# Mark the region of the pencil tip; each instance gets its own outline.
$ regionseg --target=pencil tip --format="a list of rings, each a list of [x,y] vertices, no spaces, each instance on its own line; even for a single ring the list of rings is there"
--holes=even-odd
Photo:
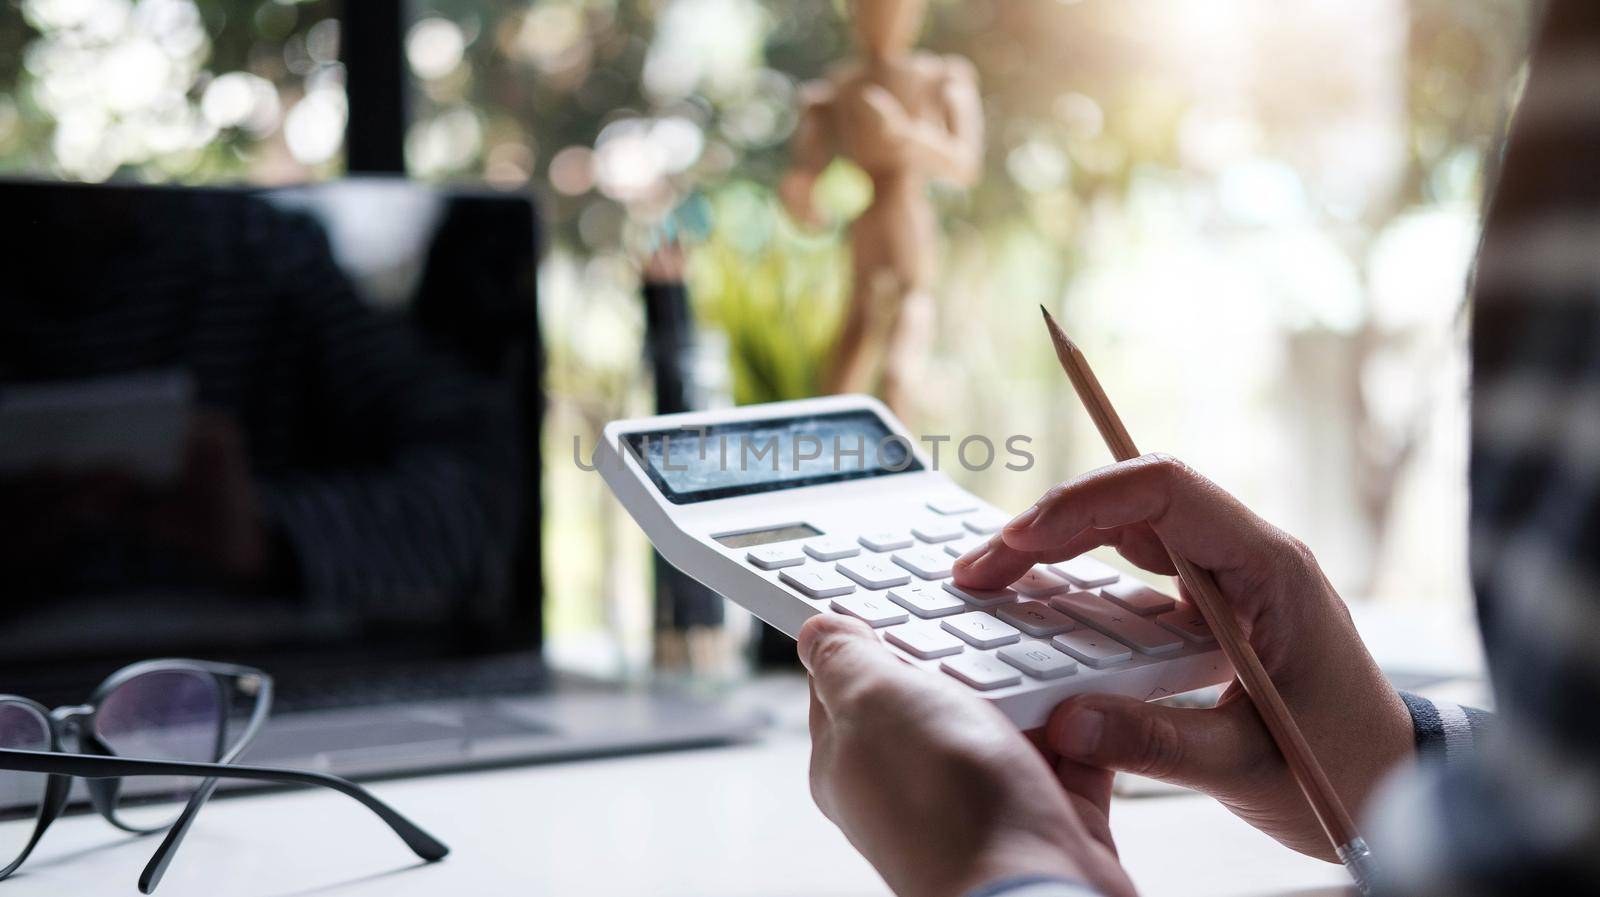
[[[1064,331],[1045,307],[1041,304],[1040,309],[1053,340],[1060,347],[1072,352],[1080,351],[1076,345]]]

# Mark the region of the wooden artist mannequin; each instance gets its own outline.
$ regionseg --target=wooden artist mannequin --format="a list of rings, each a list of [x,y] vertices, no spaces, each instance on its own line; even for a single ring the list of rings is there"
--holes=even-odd
[[[873,203],[850,227],[853,281],[848,310],[822,384],[828,392],[856,392],[869,390],[875,356],[882,356],[881,393],[895,411],[906,412],[918,362],[932,334],[934,307],[929,291],[936,258],[937,224],[925,190],[931,177],[969,187],[978,177],[982,159],[983,125],[975,72],[968,60],[913,50],[925,10],[925,0],[850,0],[850,21],[862,58],[803,88],[800,118],[792,146],[792,165],[779,190],[783,201],[797,221],[818,223],[812,197],[815,180],[836,154],[856,163],[870,176],[874,189]]]

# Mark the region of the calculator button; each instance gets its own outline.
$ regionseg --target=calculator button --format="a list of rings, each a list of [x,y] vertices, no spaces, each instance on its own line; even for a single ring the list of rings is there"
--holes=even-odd
[[[1132,654],[1127,647],[1093,630],[1082,629],[1053,637],[1050,644],[1091,668],[1103,668],[1131,660]]]
[[[888,593],[889,599],[922,618],[929,619],[966,611],[969,606],[959,598],[933,585],[920,583],[890,589]]]
[[[1188,641],[1197,644],[1208,644],[1217,641],[1196,607],[1187,603],[1179,603],[1175,610],[1162,614],[1155,619],[1157,623]]]
[[[896,550],[910,547],[915,543],[909,532],[897,530],[887,530],[864,534],[858,538],[859,543],[870,550],[883,552]]]
[[[1080,556],[1070,560],[1050,565],[1050,569],[1080,588],[1087,589],[1111,584],[1120,579],[1120,572],[1090,556]]]
[[[1003,528],[1009,519],[1002,515],[991,513],[983,513],[964,518],[962,522],[967,529],[976,534],[985,535],[993,534]]]
[[[953,557],[958,558],[975,548],[987,544],[988,539],[975,536],[968,536],[944,543],[943,548],[946,553]]]
[[[910,578],[905,571],[881,556],[863,556],[840,561],[835,565],[838,571],[868,589],[880,589],[904,585],[910,582]]]
[[[1042,642],[1024,642],[1020,644],[1002,648],[996,653],[999,659],[1033,677],[1046,680],[1059,678],[1075,673],[1078,665],[1074,659]]]
[[[935,543],[950,541],[966,535],[967,531],[959,522],[951,520],[929,520],[913,526],[911,533],[924,542]]]
[[[797,544],[763,546],[751,549],[746,556],[749,562],[763,569],[770,570],[800,565],[805,562],[805,554]]]
[[[824,561],[828,561],[851,557],[860,553],[860,547],[853,541],[843,537],[830,536],[816,539],[804,543],[804,551],[812,557]]]
[[[1074,620],[1042,603],[1034,601],[1024,601],[1018,603],[1002,606],[996,612],[998,617],[1016,627],[1029,635],[1037,637],[1048,637],[1075,629],[1077,625]]]
[[[970,497],[960,496],[950,496],[929,501],[926,507],[942,515],[958,515],[968,513],[978,509],[978,502]]]
[[[948,577],[951,573],[953,560],[941,550],[927,547],[920,547],[897,552],[892,555],[894,562],[925,580],[933,580]]]
[[[908,618],[907,612],[882,596],[871,594],[851,594],[837,597],[832,600],[830,605],[833,610],[855,617],[875,628],[906,622]]]
[[[1036,566],[1026,573],[1010,586],[1018,592],[1029,597],[1038,598],[1046,598],[1069,591],[1072,587],[1067,583],[1045,571],[1042,567]]]
[[[989,655],[973,653],[967,653],[947,658],[941,662],[940,669],[976,689],[989,690],[1019,684],[1022,679],[1015,669]]]
[[[1173,609],[1175,604],[1174,599],[1133,580],[1125,580],[1105,587],[1100,590],[1102,596],[1141,616],[1147,616],[1164,613]]]
[[[1184,643],[1181,639],[1154,622],[1132,613],[1100,597],[1088,592],[1074,592],[1051,599],[1052,606],[1083,623],[1147,654],[1159,655],[1180,649]]]
[[[1013,643],[1020,639],[1020,632],[1010,625],[986,613],[979,611],[974,611],[945,619],[940,623],[944,629],[977,648],[990,648]]]
[[[888,642],[921,659],[930,659],[957,654],[963,652],[964,646],[959,639],[941,629],[926,625],[910,624],[889,629],[883,634]]]
[[[1008,588],[996,590],[982,590],[970,589],[956,586],[953,582],[948,581],[943,583],[944,590],[971,605],[981,608],[987,608],[1015,602],[1017,598],[1017,593]]]
[[[796,569],[786,569],[780,572],[780,579],[811,598],[829,598],[854,592],[855,585],[834,570],[824,566],[813,565]]]

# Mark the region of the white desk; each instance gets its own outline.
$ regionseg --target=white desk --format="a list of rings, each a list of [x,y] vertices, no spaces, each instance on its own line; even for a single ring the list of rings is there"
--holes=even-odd
[[[759,744],[376,783],[374,791],[452,847],[452,855],[440,864],[424,866],[367,810],[338,794],[306,791],[220,799],[206,807],[157,893],[163,897],[439,897],[443,895],[584,895],[588,897],[885,897],[887,889],[811,802],[806,779],[808,752],[800,693],[784,688],[766,694],[795,715]],[[1118,800],[1111,819],[1123,858],[1146,897],[1343,893],[1343,870],[1281,849],[1205,798],[1182,795]],[[59,820],[17,876],[1,885],[6,897],[136,894],[136,878],[158,841],[125,836],[94,815]]]

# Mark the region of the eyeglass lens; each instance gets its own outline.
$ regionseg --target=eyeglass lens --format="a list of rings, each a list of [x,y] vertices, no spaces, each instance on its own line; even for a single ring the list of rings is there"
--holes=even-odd
[[[0,869],[14,862],[26,847],[32,835],[43,807],[48,778],[46,774],[0,770]],[[0,748],[40,751],[50,751],[51,741],[49,721],[37,709],[25,704],[9,701],[0,701]]]
[[[104,697],[95,716],[95,735],[119,757],[180,761],[215,762],[220,758],[227,715],[221,686],[211,674],[188,670],[154,670],[127,680]],[[122,779],[114,812],[118,824],[141,830],[162,828],[172,824],[200,782],[196,778],[140,777]]]

